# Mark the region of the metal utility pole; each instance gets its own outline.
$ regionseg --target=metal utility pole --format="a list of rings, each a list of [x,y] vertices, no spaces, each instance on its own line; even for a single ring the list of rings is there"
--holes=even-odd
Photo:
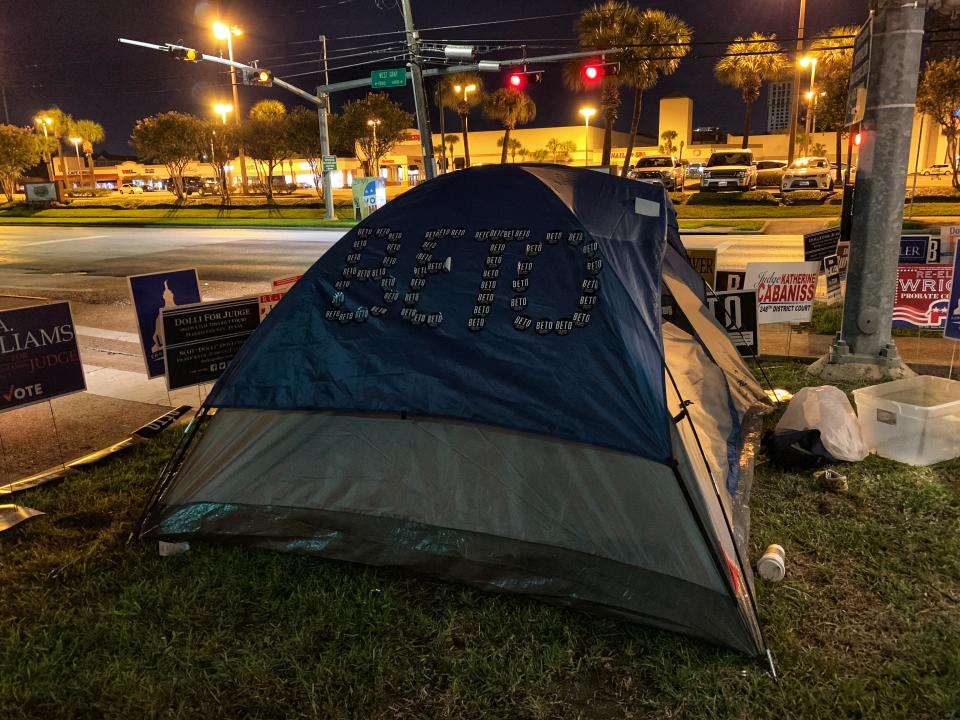
[[[797,53],[794,59],[794,73],[791,100],[791,113],[789,129],[788,158],[788,163],[792,163],[795,158],[795,150],[799,109],[800,75],[800,68],[799,61],[804,51],[804,33],[806,0],[800,0],[800,11],[797,35]]]
[[[232,32],[228,32],[226,37],[228,49],[228,57],[231,64],[230,69],[234,111],[235,124],[239,135],[241,127],[241,111],[239,102],[239,98],[237,76],[237,68],[232,64],[234,60],[232,44]],[[248,183],[246,170],[245,155],[242,142],[238,142],[238,158],[240,167],[242,191],[245,195],[248,191]]]
[[[416,115],[420,138],[426,179],[431,179],[437,176],[433,146],[433,142],[420,58],[419,37],[414,28],[410,0],[401,0],[407,43],[411,58],[409,63],[411,71]]]
[[[329,100],[329,94],[320,95],[322,102],[318,106],[321,154],[322,180],[325,204],[325,217],[329,220],[336,219],[332,190],[332,179],[329,171],[323,165],[323,156],[330,155],[328,121],[328,114],[330,109]],[[323,51],[324,73],[324,83],[329,85],[329,79],[327,55],[327,40],[325,35],[320,35]]]
[[[874,17],[865,110],[860,128],[861,140],[851,234],[851,243],[842,330],[832,348],[822,377],[836,378],[867,373],[877,378],[900,376],[902,372],[901,356],[891,338],[891,322],[896,284],[907,172],[920,66],[926,2],[881,1]]]

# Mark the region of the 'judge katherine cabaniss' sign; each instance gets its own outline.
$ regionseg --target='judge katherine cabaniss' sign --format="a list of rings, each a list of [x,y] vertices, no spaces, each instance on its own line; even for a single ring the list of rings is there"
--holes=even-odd
[[[808,322],[811,317],[817,282],[819,266],[819,261],[747,264],[745,284],[746,289],[756,289],[758,306],[758,323],[763,324],[787,322]]]
[[[0,311],[0,412],[51,399],[62,395],[85,390],[85,380],[69,303],[61,302],[50,304]]]

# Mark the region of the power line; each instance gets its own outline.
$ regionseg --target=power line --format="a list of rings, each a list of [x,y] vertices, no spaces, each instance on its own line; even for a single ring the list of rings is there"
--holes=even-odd
[[[419,33],[437,30],[468,28],[490,25],[513,23],[573,16],[579,16],[581,12],[571,12],[567,13],[562,13],[521,18],[497,20],[455,25],[429,27],[427,28],[416,28]],[[405,30],[390,31],[360,35],[338,37],[337,40],[356,39],[397,34],[406,34]]]

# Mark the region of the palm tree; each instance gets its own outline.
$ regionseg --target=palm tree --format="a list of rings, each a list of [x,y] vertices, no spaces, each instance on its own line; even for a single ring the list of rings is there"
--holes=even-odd
[[[40,112],[37,117],[45,118],[49,118],[51,122],[47,127],[50,138],[56,142],[60,164],[61,175],[65,184],[68,176],[67,175],[62,142],[64,138],[69,136],[69,132],[72,120],[69,114],[65,113],[56,106],[53,106]]]
[[[726,54],[716,64],[715,73],[719,81],[739,89],[746,107],[745,114],[742,148],[747,149],[751,126],[751,120],[753,105],[759,97],[764,82],[782,77],[785,73],[788,65],[787,58],[774,33],[768,36],[755,32],[746,39],[738,37],[727,47]]]
[[[853,56],[852,39],[859,32],[856,26],[836,26],[823,35],[815,38],[811,44],[811,51],[817,59],[817,75],[822,78],[822,86],[828,93],[821,108],[825,121],[825,127],[834,129],[836,142],[835,148],[837,169],[836,174],[836,184],[842,184],[842,136],[846,130],[846,98]]]
[[[501,159],[501,165],[506,163],[511,131],[519,125],[527,124],[536,117],[536,106],[530,97],[523,91],[501,88],[486,97],[483,106],[484,114],[491,119],[500,120],[505,130],[503,137],[498,142],[498,146],[502,148]]]
[[[453,73],[441,85],[441,96],[443,106],[456,110],[461,120],[462,134],[464,150],[465,167],[470,167],[470,162],[468,130],[468,121],[470,109],[480,104],[483,99],[483,89],[481,77],[476,73]],[[475,88],[471,91],[467,91],[470,86]],[[460,88],[459,92],[456,88]]]
[[[85,119],[72,121],[72,126],[70,130],[71,135],[75,137],[80,137],[82,141],[82,146],[90,176],[91,188],[96,188],[95,168],[93,157],[93,149],[95,144],[103,142],[105,138],[105,131],[102,125],[94,121]]]
[[[636,35],[640,14],[635,7],[621,0],[608,0],[601,5],[596,5],[584,11],[578,19],[575,27],[580,47],[585,50],[596,50],[602,56],[603,51],[630,44]],[[625,77],[617,73],[606,72],[600,82],[600,104],[604,127],[604,136],[601,165],[609,165],[611,150],[613,125],[617,118],[621,101],[620,86],[627,83]],[[584,87],[581,71],[582,66],[576,63],[565,65],[564,78],[567,85],[575,91],[582,91]]]
[[[626,85],[634,89],[634,95],[629,138],[621,174],[625,178],[629,171],[635,139],[639,128],[643,92],[653,88],[661,75],[670,75],[676,71],[682,58],[689,53],[693,34],[691,29],[682,19],[661,10],[646,9],[639,14],[632,41],[626,44],[635,46],[620,56],[620,75]]]
[[[442,144],[449,147],[449,164],[453,166],[454,156],[454,145],[460,141],[460,137],[455,134],[445,134],[442,139]]]

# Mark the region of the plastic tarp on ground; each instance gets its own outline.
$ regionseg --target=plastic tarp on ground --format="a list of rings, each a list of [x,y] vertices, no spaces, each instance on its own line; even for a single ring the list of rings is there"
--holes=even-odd
[[[535,165],[480,167],[424,183],[391,202],[344,237],[309,270],[251,338],[207,399],[219,411],[181,464],[178,460],[146,517],[142,535],[164,539],[219,538],[373,564],[400,565],[489,589],[523,592],[575,607],[591,608],[683,632],[759,656],[765,649],[750,593],[745,551],[750,465],[747,427],[763,396],[715,320],[692,336],[660,323],[663,257],[689,314],[702,304],[703,282],[685,265],[672,208],[663,188],[583,170]]]

